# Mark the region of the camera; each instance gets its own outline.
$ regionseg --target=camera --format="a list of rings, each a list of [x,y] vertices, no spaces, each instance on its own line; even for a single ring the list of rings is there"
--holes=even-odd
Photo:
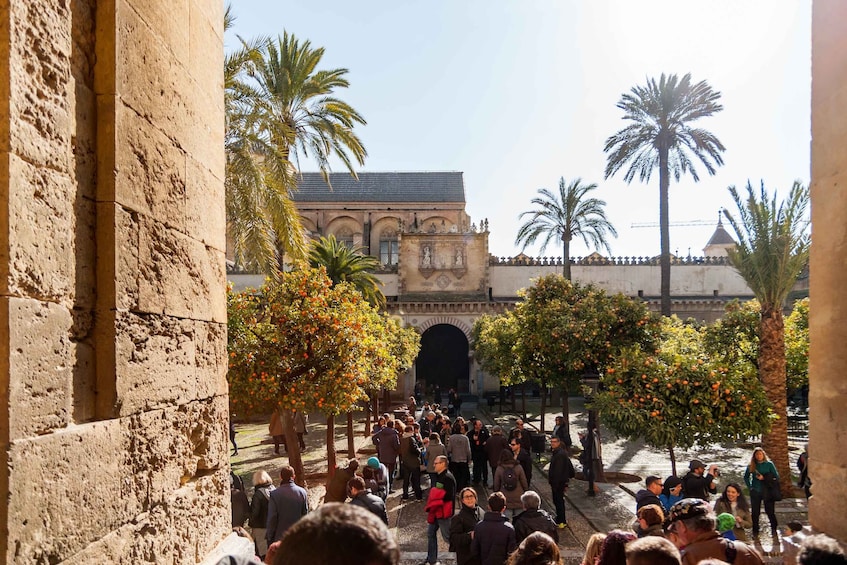
[[[720,472],[718,468],[714,468],[713,471],[713,476],[717,478],[718,477],[720,477]]]

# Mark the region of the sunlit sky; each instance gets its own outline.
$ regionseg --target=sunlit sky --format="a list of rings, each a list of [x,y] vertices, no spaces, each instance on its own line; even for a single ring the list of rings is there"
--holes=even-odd
[[[339,95],[355,107],[369,123],[357,130],[369,154],[362,171],[463,171],[468,212],[475,222],[489,218],[491,253],[511,257],[520,250],[514,243],[520,212],[530,209],[538,188],[556,189],[560,176],[599,184],[593,195],[607,201],[607,215],[620,234],[610,242],[614,256],[649,256],[659,254],[659,227],[631,228],[632,223],[658,223],[658,172],[647,185],[636,180],[627,186],[621,173],[604,181],[604,140],[626,125],[616,104],[625,91],[663,73],[691,74],[694,81],[705,80],[722,94],[723,112],[696,124],[715,133],[725,146],[724,165],[711,177],[699,166],[700,183],[686,177],[670,186],[670,223],[706,219],[710,226],[671,228],[671,252],[698,256],[713,231],[720,207],[734,208],[726,187],[753,181],[786,194],[795,178],[808,184],[810,173],[811,0],[702,0],[432,0],[425,2],[394,0],[232,0],[236,23],[225,39],[227,50],[237,46],[237,37],[276,36],[285,30],[326,49],[321,68],[348,68],[351,86]],[[580,242],[572,247],[574,257],[590,253]],[[559,244],[551,244],[544,255],[561,255]],[[302,163],[304,171],[317,170],[313,163]]]

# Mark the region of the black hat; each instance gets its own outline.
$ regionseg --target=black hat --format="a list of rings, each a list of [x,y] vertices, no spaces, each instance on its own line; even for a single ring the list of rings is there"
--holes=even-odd
[[[693,470],[706,467],[704,463],[699,460],[695,459],[690,462],[689,467],[690,470]]]

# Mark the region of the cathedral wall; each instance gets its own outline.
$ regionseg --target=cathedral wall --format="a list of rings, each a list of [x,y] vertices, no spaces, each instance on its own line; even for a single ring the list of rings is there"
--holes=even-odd
[[[5,205],[0,213],[0,435],[5,460],[0,467],[0,514],[0,563],[197,563],[230,532],[228,481],[223,179],[222,4],[211,0],[13,0],[0,5],[0,194]]]

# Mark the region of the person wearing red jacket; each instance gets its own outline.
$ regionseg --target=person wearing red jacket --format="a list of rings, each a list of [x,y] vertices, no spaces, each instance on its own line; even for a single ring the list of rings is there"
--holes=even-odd
[[[430,488],[427,502],[425,508],[427,515],[428,528],[427,533],[428,542],[427,551],[427,560],[420,565],[438,565],[438,544],[437,537],[439,530],[443,539],[449,543],[449,532],[450,522],[454,512],[454,504],[456,493],[456,482],[454,476],[448,470],[448,458],[442,455],[435,458],[435,467],[436,475],[434,484]]]

